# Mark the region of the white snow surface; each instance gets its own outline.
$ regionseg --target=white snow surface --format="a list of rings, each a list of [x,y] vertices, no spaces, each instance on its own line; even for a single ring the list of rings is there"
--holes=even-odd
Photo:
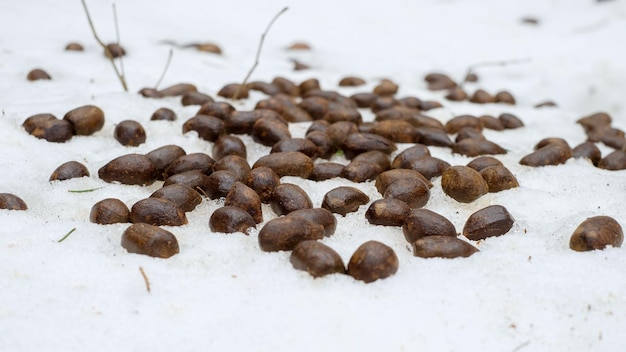
[[[602,110],[612,114],[614,127],[625,129],[626,51],[626,5],[625,1],[559,0],[542,1],[452,0],[396,1],[149,1],[129,0],[117,2],[121,43],[128,51],[124,64],[130,91],[124,92],[91,32],[79,1],[0,1],[0,151],[0,191],[19,195],[28,205],[28,211],[0,210],[0,351],[216,351],[220,350],[299,351],[349,350],[382,351],[618,351],[626,350],[626,256],[623,247],[583,253],[569,250],[569,238],[577,225],[590,216],[609,215],[625,226],[626,172],[596,169],[586,160],[569,160],[565,165],[531,168],[517,163],[544,137],[561,137],[574,146],[586,140],[577,118]],[[183,135],[181,126],[199,107],[181,107],[180,98],[145,99],[136,91],[154,85],[163,69],[169,48],[163,39],[183,43],[213,41],[225,50],[222,56],[177,48],[161,87],[187,81],[213,97],[225,83],[241,82],[253,62],[260,36],[272,17],[284,6],[290,7],[267,34],[259,65],[251,79],[268,81],[280,75],[298,82],[313,77],[319,79],[323,88],[347,94],[372,90],[381,78],[390,78],[401,86],[397,97],[412,96],[441,101],[445,107],[426,113],[444,122],[456,115],[513,113],[525,121],[525,128],[483,134],[510,151],[499,158],[518,177],[520,188],[486,195],[467,205],[446,196],[437,177],[426,207],[449,218],[459,232],[470,214],[491,204],[505,205],[517,222],[508,234],[474,243],[481,252],[461,259],[425,259],[414,257],[399,227],[372,226],[364,217],[367,206],[338,219],[336,235],[322,240],[348,261],[357,246],[374,239],[392,247],[400,259],[399,271],[392,277],[367,284],[341,274],[316,279],[291,267],[288,252],[266,253],[259,249],[256,233],[219,234],[209,231],[208,218],[221,202],[206,200],[188,215],[189,225],[167,228],[178,237],[180,253],[166,260],[128,253],[119,243],[127,224],[99,225],[88,222],[92,204],[113,196],[130,206],[162,186],[160,181],[146,187],[104,183],[96,171],[111,159],[126,153],[146,153],[162,145],[177,144],[189,152],[211,153],[212,145],[191,133]],[[104,128],[92,136],[77,136],[62,145],[30,137],[20,125],[28,116],[48,112],[60,117],[73,108],[89,104],[100,106],[107,116]],[[466,85],[470,92],[480,87],[493,93],[506,88],[517,98],[517,106],[446,102],[443,92],[429,92],[422,77],[431,72],[443,72],[460,81],[469,64],[501,60],[529,60],[521,64],[479,68],[480,81]],[[128,118],[141,122],[147,132],[147,142],[138,147],[124,147],[112,138],[115,124]],[[110,0],[89,0],[88,4],[99,35],[107,42],[116,41]],[[340,178],[318,183],[288,176],[281,181],[299,184],[319,207],[326,192],[339,185],[356,185]],[[71,159],[86,164],[92,176],[60,182],[47,181],[54,168]],[[455,165],[465,165],[471,158],[451,154],[450,149],[431,147],[431,154]],[[244,135],[250,164],[270,150]],[[178,114],[177,122],[149,121],[158,107],[169,107]],[[345,75],[363,76],[368,85],[356,88],[339,88],[336,83]],[[39,66],[51,74],[51,81],[26,81],[27,72]],[[232,103],[238,110],[250,110],[264,95],[254,91],[248,100]],[[289,52],[284,49],[296,40],[312,44],[310,52]],[[374,200],[380,198],[372,182],[355,184]],[[85,52],[66,52],[63,47],[72,40],[84,44]],[[312,70],[293,72],[292,57],[312,66]],[[534,104],[549,99],[559,103],[557,108],[534,109]],[[292,124],[293,136],[303,136],[309,124]],[[525,15],[540,19],[537,27],[520,23]],[[148,293],[138,267],[145,269],[152,289]],[[264,206],[265,221],[275,217],[268,206]],[[63,242],[56,242],[74,227],[76,231]],[[67,190],[100,188],[84,194]],[[600,144],[604,156],[613,150]],[[366,120],[374,116],[363,110]]]

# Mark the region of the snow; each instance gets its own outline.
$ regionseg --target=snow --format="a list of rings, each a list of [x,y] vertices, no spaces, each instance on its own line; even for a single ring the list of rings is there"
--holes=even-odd
[[[125,1],[117,4],[121,41],[129,54],[124,61],[130,92],[125,93],[92,36],[80,2],[39,1],[0,2],[0,20],[4,29],[0,41],[0,191],[18,194],[30,207],[27,211],[0,210],[0,349],[4,351],[266,350],[587,351],[623,351],[626,324],[626,280],[623,274],[626,258],[622,247],[578,254],[568,248],[569,237],[579,223],[590,216],[609,215],[626,225],[623,205],[626,189],[625,172],[600,170],[584,160],[569,160],[565,165],[533,168],[517,164],[544,137],[562,137],[574,146],[586,139],[576,119],[599,110],[611,113],[614,127],[625,129],[623,90],[626,77],[626,47],[618,43],[626,30],[626,3],[619,1],[478,1],[428,0],[417,2],[305,1]],[[178,238],[181,253],[166,260],[128,253],[120,245],[120,235],[129,224],[98,225],[88,222],[90,207],[102,198],[117,197],[129,206],[160,188],[160,181],[148,187],[108,184],[97,178],[97,170],[112,158],[132,152],[145,153],[166,144],[177,144],[189,152],[211,152],[211,144],[181,131],[182,125],[199,107],[181,107],[179,98],[145,99],[135,92],[155,84],[165,63],[169,47],[159,42],[167,39],[182,43],[213,41],[225,50],[222,56],[178,48],[161,87],[187,81],[213,97],[224,84],[241,81],[254,61],[258,40],[270,19],[286,4],[290,9],[272,26],[252,80],[269,80],[280,75],[298,82],[315,76],[324,88],[347,94],[372,90],[380,78],[390,78],[400,85],[399,97],[411,95],[442,101],[445,107],[428,113],[444,122],[455,115],[512,113],[524,120],[525,128],[500,132],[485,131],[485,136],[510,151],[499,158],[519,180],[520,188],[485,195],[471,204],[460,204],[444,194],[437,178],[426,207],[449,218],[459,232],[470,214],[491,204],[503,204],[517,220],[509,234],[475,243],[481,252],[464,259],[424,259],[413,257],[400,229],[368,225],[364,215],[366,207],[339,219],[336,235],[322,240],[340,254],[346,263],[358,245],[373,238],[394,248],[401,264],[395,276],[366,285],[342,274],[316,279],[291,267],[288,252],[264,253],[259,249],[255,234],[211,234],[207,221],[220,202],[206,200],[188,215],[189,225],[169,228]],[[64,144],[49,143],[26,134],[20,124],[32,114],[48,112],[61,118],[68,110],[91,103],[105,110],[106,126],[93,136],[75,138]],[[478,69],[480,80],[467,86],[470,91],[481,87],[492,93],[506,88],[517,98],[517,106],[445,102],[443,93],[427,91],[423,76],[435,70],[460,80],[469,65],[479,62],[528,59],[528,63]],[[112,138],[115,123],[128,119],[140,121],[147,131],[147,142],[138,147],[123,147]],[[87,1],[99,35],[108,43],[115,40],[110,1]],[[286,176],[281,181],[299,184],[318,207],[328,189],[353,183],[338,178],[317,183]],[[47,182],[54,168],[71,159],[85,164],[93,176],[59,182]],[[457,166],[472,159],[450,153],[449,149],[430,147],[432,154]],[[176,122],[148,121],[158,107],[171,107],[179,117]],[[336,83],[347,74],[366,78],[367,86],[340,89]],[[250,164],[269,150],[245,136]],[[52,81],[26,81],[27,72],[39,66],[52,75]],[[311,52],[288,52],[283,49],[296,40],[311,43]],[[264,94],[253,92],[250,99],[234,105],[240,110],[251,109]],[[293,72],[291,57],[313,66],[309,71]],[[72,40],[84,44],[85,52],[67,52],[62,49]],[[380,196],[371,182],[357,185],[374,200]],[[533,104],[549,99],[559,103],[557,108],[534,109]],[[303,136],[308,124],[292,124],[293,137]],[[538,26],[520,23],[526,15],[540,19]],[[148,293],[138,267],[144,268],[152,289]],[[274,216],[268,206],[263,207],[266,222]],[[56,242],[74,227],[76,231],[63,242]],[[67,192],[101,187],[89,193]],[[600,144],[604,156],[612,150]]]

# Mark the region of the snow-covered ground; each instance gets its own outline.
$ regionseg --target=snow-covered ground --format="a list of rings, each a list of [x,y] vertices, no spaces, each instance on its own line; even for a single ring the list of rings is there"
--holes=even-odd
[[[626,172],[596,169],[586,160],[570,160],[562,166],[533,168],[517,164],[544,137],[561,137],[574,146],[587,138],[576,119],[599,110],[611,113],[616,128],[626,129],[624,94],[626,77],[626,4],[622,1],[469,1],[439,0],[378,2],[348,1],[120,1],[117,5],[121,42],[128,52],[124,65],[131,92],[125,93],[93,37],[79,1],[0,1],[0,191],[18,194],[28,205],[28,211],[0,211],[0,351],[280,350],[567,351],[623,351],[626,347],[623,331],[626,326],[626,256],[622,247],[580,254],[569,249],[569,237],[579,223],[593,215],[609,215],[625,226]],[[460,260],[414,258],[400,228],[374,227],[363,217],[367,206],[338,220],[337,234],[323,240],[340,254],[346,263],[358,245],[372,238],[392,246],[401,261],[397,275],[367,285],[341,274],[316,279],[291,267],[288,252],[266,253],[259,250],[256,234],[216,234],[210,232],[207,221],[220,202],[206,200],[188,215],[189,225],[169,228],[178,238],[181,253],[167,260],[127,253],[119,239],[127,224],[97,225],[89,222],[90,207],[102,198],[117,197],[130,206],[160,187],[160,181],[146,187],[109,184],[97,178],[97,170],[109,160],[130,152],[145,153],[166,144],[178,144],[188,152],[211,152],[211,144],[190,133],[182,136],[181,126],[199,107],[181,107],[180,98],[146,99],[135,92],[156,83],[170,50],[164,39],[182,43],[212,41],[225,51],[221,57],[188,49],[177,49],[161,87],[187,81],[213,97],[224,84],[242,81],[253,62],[259,38],[271,18],[285,5],[290,9],[276,21],[265,41],[261,61],[251,80],[266,80],[282,75],[298,82],[315,76],[324,88],[348,95],[358,91],[371,91],[382,77],[400,84],[399,97],[412,95],[441,101],[445,107],[427,113],[443,122],[456,115],[513,113],[523,120],[527,127],[501,132],[486,130],[485,136],[510,151],[499,159],[518,177],[520,188],[489,194],[467,205],[445,196],[437,177],[427,208],[448,217],[460,232],[470,213],[492,204],[504,205],[517,221],[509,234],[475,243],[481,252]],[[90,137],[75,137],[65,144],[49,143],[26,134],[20,124],[35,113],[51,113],[61,118],[69,109],[88,104],[98,105],[106,114],[105,128]],[[423,76],[437,70],[460,81],[469,64],[501,60],[529,60],[522,64],[478,69],[479,82],[467,84],[468,91],[481,88],[493,93],[505,88],[515,95],[518,105],[455,103],[444,100],[442,92],[427,91]],[[138,147],[123,147],[112,138],[115,124],[128,118],[141,122],[147,131],[147,142]],[[99,35],[108,43],[115,39],[111,1],[93,0],[87,1]],[[353,183],[339,178],[317,183],[286,176],[282,181],[300,184],[318,207],[328,189]],[[57,166],[73,159],[86,165],[92,176],[53,183],[47,180]],[[451,154],[450,149],[430,147],[432,154],[454,165],[465,165],[471,158]],[[176,122],[149,121],[158,107],[169,107],[179,115]],[[356,88],[338,88],[337,81],[348,74],[365,78],[368,85]],[[39,66],[51,74],[51,81],[26,81],[27,72]],[[251,164],[270,149],[248,142],[248,159]],[[251,109],[264,94],[253,92],[248,100],[232,104],[239,110]],[[312,44],[309,52],[289,52],[284,49],[295,40]],[[292,57],[312,66],[312,70],[293,72]],[[380,197],[371,182],[358,185],[374,200]],[[85,52],[63,51],[70,40],[84,44]],[[553,99],[559,107],[534,109],[535,103]],[[293,136],[303,136],[308,124],[291,125]],[[138,267],[142,267],[151,281],[151,293],[147,291]],[[539,25],[522,24],[523,17],[537,17]],[[76,231],[62,243],[56,242],[74,227]],[[100,187],[86,194],[67,191]],[[264,208],[266,221],[274,216],[268,206]],[[613,149],[599,144],[604,156]]]

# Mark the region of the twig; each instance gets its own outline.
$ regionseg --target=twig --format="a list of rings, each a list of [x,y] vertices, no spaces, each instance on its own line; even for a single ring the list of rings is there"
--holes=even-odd
[[[516,347],[512,352],[517,352],[523,348],[527,347],[530,343],[530,341],[527,341],[523,343]]]
[[[112,6],[114,21],[116,36],[116,44],[120,47],[121,47],[120,42],[120,38],[118,22],[117,16],[116,5],[115,3],[112,3]],[[125,77],[125,73],[123,61],[123,55],[120,55],[119,58],[120,65],[120,69],[122,77]]]
[[[459,86],[462,90],[464,84],[467,82],[467,77],[474,71],[478,68],[482,67],[497,66],[505,66],[515,64],[527,63],[532,60],[529,57],[524,59],[506,60],[499,61],[483,62],[476,63],[469,66],[463,79]]]
[[[76,229],[77,228],[74,228],[70,230],[67,234],[57,241],[59,243],[63,241],[71,235]]]
[[[148,278],[143,268],[140,265],[139,270],[144,280],[146,286],[147,292],[150,292],[150,283]]]
[[[81,0],[83,6],[89,23],[91,29],[95,39],[98,43],[104,50],[106,55],[109,59],[114,69],[117,76],[125,91],[128,91],[128,89],[124,75],[119,73],[120,72],[115,64],[113,56],[111,52],[108,47],[104,44],[97,34],[92,20],[86,4],[85,0]]]
[[[160,77],[155,85],[154,89],[157,90],[165,75],[169,67],[173,54],[173,49],[169,49],[169,54],[164,68],[162,73]]]
[[[266,35],[269,31],[274,22],[285,12],[288,10],[288,7],[285,7],[275,15],[268,25],[266,29],[261,36],[254,63],[253,65],[245,77],[242,84],[239,86],[237,88],[231,99],[236,100],[238,97],[241,89],[246,85],[249,78],[258,64],[263,43]]]
[[[98,187],[96,188],[81,190],[68,190],[68,192],[73,193],[86,193],[101,189],[102,187]]]

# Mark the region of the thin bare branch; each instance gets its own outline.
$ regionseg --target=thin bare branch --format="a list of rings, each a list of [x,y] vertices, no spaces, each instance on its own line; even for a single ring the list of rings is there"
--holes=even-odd
[[[62,242],[70,236],[76,229],[77,228],[74,228],[70,230],[67,234],[57,241],[58,243]]]
[[[288,10],[288,7],[285,7],[275,15],[268,25],[266,29],[261,36],[254,63],[253,65],[245,77],[242,84],[239,86],[231,98],[234,100],[238,98],[240,91],[246,85],[248,80],[256,67],[258,66],[261,51],[264,41],[266,35],[269,31],[274,22],[285,12]]]
[[[120,35],[118,21],[116,8],[116,4],[112,2],[112,6],[114,21],[116,36],[116,44],[121,47],[120,40]],[[122,77],[125,77],[125,71],[123,61],[123,55],[121,55],[120,57],[119,55],[120,69]]]
[[[90,27],[95,39],[98,43],[104,50],[106,55],[109,59],[115,71],[116,75],[120,81],[125,91],[128,91],[128,89],[125,78],[120,72],[115,64],[112,53],[109,49],[99,37],[96,31],[92,20],[86,4],[85,0],[81,0],[83,6],[89,23]]]
[[[477,69],[482,67],[497,66],[506,66],[516,64],[528,63],[532,60],[529,58],[524,59],[505,60],[499,61],[495,61],[481,62],[473,64],[469,66],[464,77],[459,86],[462,89],[464,85],[467,81],[468,76],[469,76]]]
[[[171,49],[170,48],[169,53],[164,69],[160,77],[155,85],[154,89],[157,90],[159,85],[160,85],[169,67],[170,63],[172,59],[173,53],[173,49]]]
[[[140,265],[139,270],[144,280],[146,286],[147,292],[149,292],[151,291],[150,287],[150,283],[148,278],[143,268]]]

